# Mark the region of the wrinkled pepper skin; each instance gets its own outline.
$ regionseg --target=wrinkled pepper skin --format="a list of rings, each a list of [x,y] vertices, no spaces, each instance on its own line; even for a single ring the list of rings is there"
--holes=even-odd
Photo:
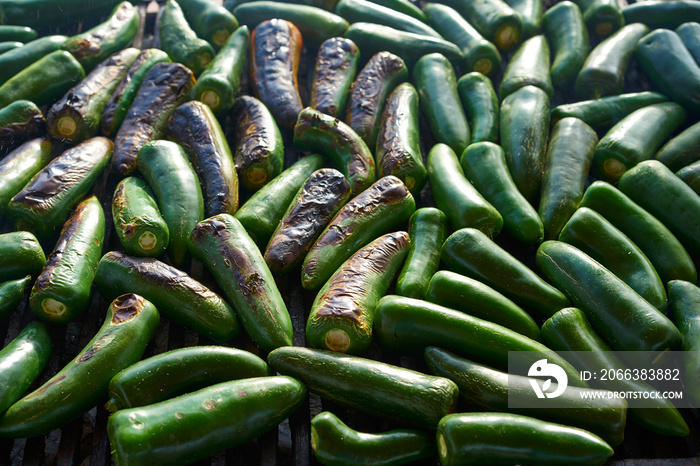
[[[301,276],[302,286],[308,290],[319,290],[340,266],[354,253],[381,235],[399,228],[408,220],[415,210],[415,200],[402,182],[394,176],[388,176],[380,179],[368,189],[348,202],[335,216],[321,234],[307,254],[302,265]]]
[[[347,124],[338,119],[322,113],[307,106],[300,114],[294,129],[294,144],[297,148],[320,153],[329,159],[336,169],[343,173],[351,184],[353,196],[358,195],[375,182],[375,162],[371,151],[359,135]]]
[[[519,191],[509,172],[504,152],[502,148],[496,144],[488,142],[473,143],[465,149],[460,160],[460,164],[466,176],[487,201],[496,208],[503,218],[504,228],[516,239],[527,244],[540,244],[544,237],[544,226],[537,212]]]
[[[549,317],[560,309],[569,305],[569,301],[563,293],[542,278],[536,273],[497,244],[480,231],[473,228],[465,228],[454,232],[444,243],[441,254],[442,261],[450,270],[481,281],[492,287],[532,314],[544,317]]]
[[[409,230],[410,242],[407,257],[396,282],[396,293],[402,296],[423,299],[433,274],[438,270],[440,262],[440,249],[448,234],[448,221],[446,215],[439,209],[431,207],[425,207],[415,210],[409,220]]]
[[[87,74],[109,57],[130,46],[139,29],[140,17],[138,8],[127,1],[117,4],[109,18],[105,21],[86,31],[71,37],[61,47],[72,54],[81,63]]]
[[[241,82],[247,67],[250,45],[250,32],[248,26],[241,26],[233,32],[213,59],[200,75],[189,94],[190,100],[198,100],[209,106],[214,114],[222,118],[230,111],[237,96],[241,90]]]
[[[173,113],[168,122],[167,129],[167,136],[185,148],[201,184],[204,204],[204,215],[208,217],[221,213],[235,214],[239,204],[239,194],[238,177],[229,145],[218,120],[208,106],[198,101],[191,101],[180,105]]]
[[[96,404],[104,395],[111,378],[122,369],[135,363],[142,357],[147,345],[155,335],[160,320],[158,312],[154,305],[140,296],[133,294],[125,294],[114,300],[109,306],[104,323],[93,338],[75,358],[43,385],[12,405],[4,415],[0,417],[0,436],[14,438],[32,437],[45,434],[80,416]]]
[[[199,180],[185,151],[179,144],[171,141],[157,140],[146,143],[139,151],[137,161],[138,170],[144,178],[153,191],[161,213],[168,227],[169,233],[169,240],[167,250],[169,259],[177,266],[182,264],[190,258],[187,244],[190,233],[195,225],[204,218],[203,196]]]
[[[310,392],[342,406],[390,419],[421,428],[433,429],[444,415],[455,411],[458,394],[458,388],[453,382],[445,378],[428,375],[415,371],[370,359],[330,351],[288,346],[274,350],[268,356],[268,362],[274,370],[300,380]]]
[[[108,391],[108,401],[105,407],[111,413],[124,409],[146,406],[219,383],[240,379],[272,375],[267,363],[255,354],[236,348],[212,345],[180,348],[164,352],[138,362],[115,375],[110,381]]]
[[[23,278],[5,281],[0,284],[0,323],[6,320],[18,307],[23,300],[27,290],[32,281],[31,276],[29,274]]]
[[[309,106],[325,114],[338,118],[344,113],[349,91],[355,79],[360,59],[360,50],[351,40],[343,37],[333,37],[324,41],[319,47],[316,57],[312,82],[311,99]]]
[[[653,265],[639,247],[634,243],[621,231],[594,210],[584,207],[579,207],[562,229],[558,239],[564,242],[576,247],[588,255],[621,279],[657,309],[664,312],[667,306],[667,298],[664,286]]]
[[[313,154],[300,159],[253,194],[238,210],[234,215],[241,223],[260,249],[264,250],[290,206],[296,195],[312,173],[322,168],[323,164],[323,157],[318,154]]]
[[[6,107],[16,100],[28,100],[40,107],[52,104],[62,96],[71,88],[85,78],[85,71],[78,61],[68,52],[61,50],[56,50],[40,58],[17,72],[0,86],[0,108]]]
[[[592,173],[599,179],[615,184],[624,172],[642,161],[653,159],[657,151],[666,140],[682,125],[686,118],[686,112],[681,105],[674,102],[664,102],[647,106],[637,110],[626,116],[611,128],[600,140],[596,147],[592,163]]]
[[[126,176],[132,173],[136,168],[136,161],[139,150],[149,141],[164,138],[168,120],[176,108],[187,100],[187,96],[195,81],[193,72],[180,63],[162,62],[154,65],[150,68],[137,92],[129,109],[114,138],[114,155],[112,165],[114,171],[121,176]]]
[[[372,328],[376,304],[387,291],[403,263],[407,253],[410,240],[407,232],[396,232],[383,235],[355,253],[339,267],[318,293],[312,305],[307,321],[305,334],[312,347],[350,354],[363,354],[368,348],[372,339]]]
[[[519,306],[499,292],[478,280],[446,270],[440,270],[431,277],[425,295],[425,300],[460,312],[501,325],[524,335],[534,340],[540,341],[539,324]]]
[[[119,465],[146,465],[151,464],[174,465],[193,462],[206,458],[226,449],[249,441],[274,428],[297,410],[305,399],[307,391],[303,384],[290,377],[257,377],[217,384],[192,393],[143,407],[122,410],[109,417],[107,428],[115,463]]]
[[[286,130],[292,129],[297,121],[297,117],[304,107],[299,94],[297,78],[299,65],[303,43],[302,35],[295,25],[287,21],[279,19],[271,19],[259,24],[253,31],[251,37],[250,80],[255,97],[262,101],[270,110],[279,126]]]
[[[345,424],[335,415],[327,410],[315,416],[311,421],[311,445],[317,460],[322,464],[371,464],[377,466],[396,466],[433,457],[436,451],[435,441],[431,433],[423,430],[413,429],[397,429],[375,433],[358,432]]]
[[[358,134],[369,148],[375,148],[382,114],[387,98],[397,85],[407,80],[408,76],[408,69],[402,58],[389,52],[380,52],[370,57],[365,66],[360,70],[351,86],[348,96],[344,122]]]
[[[542,338],[554,351],[567,351],[573,358],[571,362],[579,370],[587,370],[593,372],[604,370],[624,370],[628,369],[596,332],[583,312],[577,308],[567,308],[560,311],[542,325]],[[680,413],[669,400],[651,396],[645,399],[649,401],[634,401],[646,403],[644,408],[629,408],[627,413],[630,420],[649,430],[663,435],[678,436],[686,436],[689,432],[688,426]],[[658,392],[655,388],[643,381],[635,380],[614,379],[607,381],[593,379],[590,384],[595,388],[644,393]],[[588,356],[577,358],[576,354]]]
[[[96,135],[100,126],[100,121],[105,107],[112,94],[123,79],[140,52],[135,48],[129,48],[118,52],[102,61],[99,65],[49,109],[46,118],[48,133],[55,139],[72,144],[76,144]]]
[[[441,420],[436,435],[441,464],[445,466],[467,466],[484,464],[503,465],[517,464],[534,466],[539,465],[557,465],[564,464],[594,466],[604,464],[614,453],[613,449],[601,438],[585,430],[509,413],[464,413],[447,416]]]
[[[559,241],[545,241],[539,248],[536,254],[536,264],[547,278],[566,294],[573,304],[584,312],[595,328],[615,351],[657,351],[676,348],[680,345],[681,338],[678,330],[666,316],[655,308],[618,277],[576,247]]]
[[[94,196],[90,196],[79,204],[67,219],[56,244],[34,285],[29,297],[30,308],[40,319],[55,323],[66,323],[74,320],[88,308],[93,282],[98,262],[101,257],[105,234],[105,215],[99,200]]]
[[[427,347],[423,355],[431,373],[451,379],[459,386],[461,395],[468,403],[470,409],[512,413],[526,415],[546,421],[577,427],[598,435],[612,446],[618,446],[623,442],[627,416],[627,402],[623,399],[602,397],[593,400],[585,398],[582,392],[591,390],[567,385],[566,390],[549,404],[549,409],[545,406],[526,408],[521,407],[530,400],[535,403],[535,395],[527,377],[496,370],[461,357],[437,347]],[[518,407],[509,409],[509,400]]]
[[[20,399],[39,376],[48,363],[51,353],[51,339],[47,324],[37,321],[32,321],[16,337],[0,350],[0,370],[4,376],[0,382],[0,416],[13,404]]]
[[[387,295],[380,299],[375,312],[374,334],[381,348],[392,354],[421,356],[428,346],[438,346],[466,358],[504,370],[508,368],[508,351],[521,351],[534,352],[530,357],[534,362],[542,357],[546,357],[560,365],[567,374],[570,385],[583,387],[587,386],[574,367],[541,343],[500,325],[457,311],[422,300],[391,295]]]
[[[163,51],[159,49],[152,48],[141,51],[128,70],[122,81],[117,86],[105,106],[100,121],[100,128],[102,135],[112,138],[115,137],[139,89],[151,67],[157,63],[164,62],[170,62],[170,57]]]
[[[14,220],[18,229],[27,229],[35,231],[38,236],[49,236],[59,231],[71,211],[93,187],[97,179],[107,167],[111,159],[113,146],[112,141],[104,137],[98,136],[89,139],[67,150],[55,158],[36,174],[32,179],[10,202],[7,209],[8,216]]]
[[[700,211],[700,197],[690,187],[659,161],[649,160],[640,163],[625,173],[620,179],[618,185],[619,189],[641,207],[646,210],[665,225],[677,238],[690,254],[700,254],[700,217],[695,213]]]
[[[556,239],[567,221],[576,209],[583,195],[598,138],[594,130],[583,121],[576,118],[566,117],[556,122],[551,131],[545,156],[544,168],[538,213],[544,225],[545,239]]]
[[[452,230],[457,230],[463,228],[476,228],[483,232],[490,237],[495,237],[500,233],[503,227],[503,219],[501,215],[476,189],[466,177],[460,165],[459,158],[448,145],[439,143],[430,149],[427,159],[427,170],[429,182],[436,205],[447,216]]]
[[[161,47],[174,62],[180,63],[189,69],[195,76],[199,76],[214,57],[215,51],[211,44],[204,39],[199,37],[190,25],[181,6],[174,0],[167,0],[162,8],[158,25],[158,35]]]
[[[265,351],[270,351],[275,348],[292,344],[292,322],[284,301],[272,275],[263,258],[262,254],[239,221],[229,214],[220,214],[201,221],[192,229],[188,245],[193,256],[204,263],[235,308],[243,326],[253,341]]]
[[[22,190],[27,183],[42,169],[51,161],[53,143],[49,139],[36,138],[22,144],[1,160],[0,161],[0,216],[3,215],[11,199]]]
[[[32,102],[28,100],[20,99],[12,103],[0,110],[0,154],[4,154],[14,149],[19,145],[31,138],[38,137],[44,131],[45,123],[45,119],[41,109]]]
[[[17,279],[29,275],[36,278],[46,263],[46,258],[42,247],[34,234],[26,231],[16,231],[0,234],[0,282]]]
[[[246,189],[252,192],[257,191],[282,172],[284,160],[284,145],[281,133],[275,119],[266,105],[261,101],[251,96],[240,96],[235,100],[231,113],[234,129],[234,162],[240,184]]]
[[[111,209],[114,227],[120,242],[127,254],[136,256],[149,257],[157,257],[164,253],[169,243],[169,229],[161,214],[151,188],[142,179],[135,177],[128,177],[123,179],[118,184],[113,195]]]
[[[501,145],[505,153],[508,167],[517,187],[526,199],[534,205],[540,194],[544,163],[550,126],[550,100],[545,91],[535,86],[527,85],[518,89],[502,100],[500,110],[500,137]]]
[[[162,316],[171,321],[189,328],[218,342],[229,342],[240,333],[240,327],[234,311],[221,297],[184,272],[154,258],[132,257],[118,251],[112,251],[107,253],[100,259],[94,281],[101,295],[110,299],[129,290],[136,292],[155,304],[161,311]]]
[[[684,387],[692,404],[696,407],[700,406],[700,344],[697,339],[700,334],[700,288],[692,282],[680,280],[674,280],[668,283],[671,316],[682,336],[682,344],[684,363]]]
[[[419,198],[420,192],[427,181],[427,172],[423,164],[420,143],[419,104],[419,95],[415,88],[409,83],[400,83],[387,98],[381,119],[376,145],[375,156],[378,178],[389,175],[393,175],[401,179],[415,198]]]
[[[590,208],[602,215],[640,248],[651,262],[664,284],[675,279],[683,280],[697,282],[697,270],[691,257],[683,246],[667,227],[621,191],[610,184],[602,181],[595,181],[586,190],[579,206]]]
[[[272,273],[276,275],[286,273],[300,265],[309,249],[328,224],[337,213],[350,199],[350,186],[345,177],[335,169],[321,169],[312,173],[291,202],[288,209],[271,238],[264,252],[264,259]]]

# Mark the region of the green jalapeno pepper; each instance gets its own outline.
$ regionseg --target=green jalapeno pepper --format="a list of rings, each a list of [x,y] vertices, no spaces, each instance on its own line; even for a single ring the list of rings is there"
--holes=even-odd
[[[601,215],[591,209],[584,207],[579,207],[562,229],[558,239],[579,249],[606,268],[621,279],[657,309],[664,311],[667,306],[667,298],[664,286],[655,269],[644,253],[623,233]]]
[[[25,277],[15,280],[10,280],[0,283],[0,322],[5,321],[17,308],[25,297],[27,288],[32,282],[30,274]]]
[[[445,144],[437,144],[429,151],[427,159],[427,169],[430,185],[437,207],[445,213],[453,230],[470,227],[477,228],[482,231],[488,236],[493,237],[499,234],[503,226],[503,219],[501,215],[476,189],[465,176],[458,159],[453,150]]]
[[[440,261],[440,249],[447,236],[448,228],[448,221],[446,216],[441,210],[431,207],[425,207],[416,210],[409,219],[409,230],[410,242],[407,256],[396,283],[396,291],[398,295],[421,299],[425,296],[432,276],[438,270]]]
[[[189,238],[189,248],[194,257],[203,262],[235,308],[243,326],[253,341],[266,351],[279,347],[292,344],[292,322],[285,303],[271,273],[264,260],[262,254],[239,221],[229,214],[220,214],[204,220],[195,225]]]
[[[508,170],[504,152],[500,146],[490,142],[480,142],[472,144],[465,149],[461,157],[460,164],[466,176],[487,201],[495,207],[502,216],[504,228],[516,239],[525,243],[534,244],[540,244],[544,237],[544,226],[537,212],[519,191]]]
[[[219,346],[194,346],[167,351],[138,362],[122,370],[111,379],[108,390],[108,401],[104,407],[111,413],[124,409],[150,405],[159,402],[215,384],[238,379],[269,376],[271,372],[266,362],[254,354],[241,349]]]
[[[189,94],[189,99],[198,100],[209,106],[215,115],[223,117],[230,111],[239,92],[248,61],[250,38],[249,27],[241,26],[232,33],[197,79]]]
[[[551,131],[545,156],[544,171],[538,212],[543,222],[546,239],[556,239],[567,221],[576,209],[583,195],[585,184],[589,175],[590,168],[598,138],[595,132],[583,121],[576,118],[566,117],[556,122]]]
[[[463,399],[467,400],[469,409],[513,413],[580,428],[591,432],[601,437],[612,446],[619,446],[623,440],[627,417],[627,402],[623,399],[605,396],[611,393],[603,393],[599,390],[593,390],[599,397],[591,399],[583,391],[590,392],[589,388],[583,389],[579,387],[567,386],[564,392],[555,399],[549,399],[546,406],[536,404],[535,394],[527,377],[500,371],[478,364],[437,347],[429,347],[425,349],[424,357],[432,374],[449,378],[457,384]],[[522,406],[528,402],[534,405],[531,409]],[[518,407],[509,408],[509,401]]]
[[[151,464],[174,465],[193,462],[206,458],[230,447],[250,441],[275,427],[299,408],[306,396],[306,389],[302,383],[290,377],[258,377],[216,384],[192,393],[143,407],[122,410],[109,417],[107,431],[115,460],[119,464],[146,465]]]
[[[133,177],[128,177],[121,180],[117,186],[113,196],[111,209],[114,227],[120,242],[128,254],[137,256],[156,257],[165,252],[169,241],[169,232],[168,227],[160,212],[152,191],[146,182],[139,178]]]
[[[442,306],[462,312],[474,317],[492,322],[506,327],[539,342],[539,327],[533,318],[519,306],[499,292],[484,283],[469,277],[445,270],[440,270],[432,276],[425,294],[425,300]]]
[[[668,283],[670,307],[673,320],[681,333],[684,364],[684,387],[693,405],[700,406],[700,345],[697,337],[700,333],[700,288],[692,282],[681,280],[673,280]]]
[[[137,161],[139,171],[144,177],[154,193],[160,210],[169,230],[168,255],[171,260],[176,266],[184,263],[189,257],[187,244],[190,233],[196,224],[204,218],[203,196],[198,178],[182,146],[174,142],[162,140],[156,140],[145,144],[139,151]]]
[[[29,297],[30,308],[40,318],[50,322],[65,323],[75,320],[88,306],[97,265],[101,257],[105,234],[105,215],[99,200],[94,196],[90,196],[79,204],[68,218],[55,245],[33,287]]]
[[[7,106],[0,110],[0,154],[4,154],[14,149],[20,144],[31,138],[39,136],[43,131],[45,124],[44,116],[40,108],[32,102],[28,100],[21,99],[13,102]]]
[[[558,241],[545,241],[539,248],[536,255],[536,262],[540,270],[559,288],[564,291],[574,305],[580,308],[591,321],[597,332],[617,351],[657,351],[680,346],[680,335],[678,330],[666,316],[643,298],[621,279],[577,248],[566,243]]]
[[[109,305],[104,323],[93,338],[76,357],[43,385],[12,405],[0,419],[0,436],[13,438],[32,437],[45,434],[62,426],[69,421],[81,415],[97,403],[105,394],[110,380],[116,373],[134,363],[142,357],[147,345],[154,336],[159,322],[159,314],[154,305],[140,296],[133,294],[125,294],[116,299]]]
[[[693,282],[697,281],[697,270],[690,255],[669,229],[653,216],[622,192],[610,184],[602,181],[596,181],[587,188],[579,206],[593,209],[612,223],[640,248],[652,263],[664,284],[673,279],[687,280]]]
[[[542,325],[542,338],[554,351],[567,351],[572,363],[577,369],[600,373],[604,370],[628,370],[628,368],[601,338],[591,325],[584,312],[576,308],[567,308],[560,311]],[[624,392],[628,391],[641,393],[635,402],[643,403],[642,407],[629,408],[627,412],[629,419],[645,428],[662,435],[685,436],[690,432],[682,416],[669,400],[658,396],[657,389],[642,380],[626,380],[622,378],[612,378],[606,381],[595,378],[591,382],[592,387]]]
[[[268,356],[268,362],[276,371],[300,380],[310,392],[343,406],[380,416],[413,426],[433,429],[444,415],[454,411],[458,395],[457,386],[449,379],[424,374],[416,371],[369,359],[336,352],[299,347],[289,346],[275,349]]]
[[[42,269],[46,263],[46,258],[41,245],[34,234],[26,231],[15,231],[12,232],[0,234],[0,282],[19,278],[29,274],[34,277],[38,276]]]
[[[461,76],[457,83],[458,92],[466,114],[470,122],[471,136],[471,143],[484,142],[490,142],[497,143],[499,138],[499,110],[500,104],[491,80],[479,72],[472,72]]]
[[[0,384],[0,417],[14,403],[19,400],[39,376],[48,363],[51,352],[51,339],[47,325],[42,322],[35,321],[28,324],[16,337],[0,350],[0,370],[4,376]]]
[[[51,140],[36,138],[22,144],[5,157],[0,162],[0,216],[3,215],[11,199],[22,190],[27,183],[43,168],[49,163],[52,153],[52,146]]]
[[[441,420],[437,430],[437,441],[441,464],[448,466],[459,465],[464,466],[479,465],[489,461],[498,464],[545,465],[573,464],[588,465],[603,465],[614,453],[613,449],[601,438],[585,430],[509,413],[461,413],[447,416]]]
[[[304,184],[311,174],[323,166],[323,157],[317,154],[313,154],[300,159],[269,182],[250,197],[238,210],[234,215],[245,228],[250,236],[261,249],[265,248],[280,223],[298,191]]]
[[[216,54],[213,48],[205,39],[198,37],[196,32],[192,28],[186,18],[183,9],[176,0],[168,0],[163,6],[158,26],[158,32],[161,48],[169,55],[173,62],[181,63],[191,70],[194,76],[199,76]]]
[[[510,299],[530,313],[548,318],[558,310],[569,305],[569,301],[563,293],[540,277],[537,273],[521,262],[479,230],[472,228],[464,228],[453,233],[444,243],[441,254],[442,261],[450,270],[484,282]]]
[[[538,87],[546,92],[547,96],[551,99],[554,91],[552,84],[550,69],[550,48],[547,38],[543,35],[536,35],[524,41],[513,54],[504,71],[499,90],[499,94],[501,101],[518,89],[524,86],[531,85]]]
[[[317,460],[323,464],[371,464],[377,466],[385,466],[405,464],[435,456],[436,447],[434,437],[426,431],[414,429],[397,429],[376,433],[359,432],[349,427],[330,411],[324,411],[315,416],[311,421],[311,445]]]

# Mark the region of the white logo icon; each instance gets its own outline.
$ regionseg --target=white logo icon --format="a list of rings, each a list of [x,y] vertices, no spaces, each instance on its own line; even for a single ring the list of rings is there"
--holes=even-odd
[[[568,384],[568,378],[566,373],[561,367],[556,364],[547,363],[547,359],[542,359],[535,362],[530,368],[528,372],[528,376],[533,377],[551,377],[556,380],[557,386],[553,392],[549,393],[547,391],[551,386],[552,382],[551,378],[543,381],[539,379],[530,379],[529,381],[538,398],[555,398],[561,395],[565,390]],[[543,382],[541,386],[538,382]]]

